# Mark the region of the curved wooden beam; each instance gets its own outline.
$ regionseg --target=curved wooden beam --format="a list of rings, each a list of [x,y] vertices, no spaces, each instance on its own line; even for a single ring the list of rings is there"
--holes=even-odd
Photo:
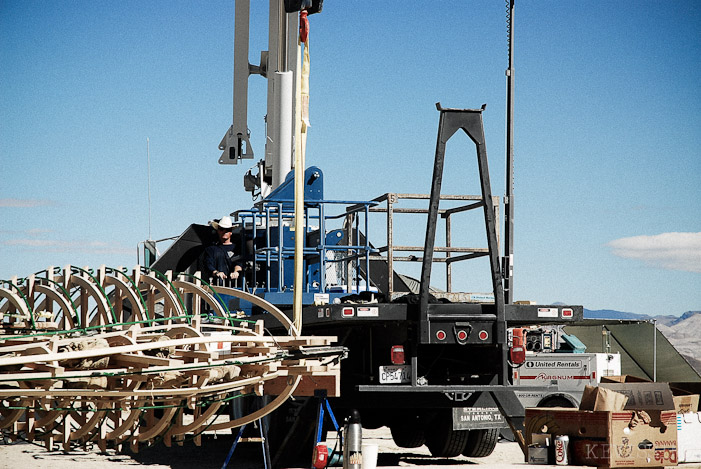
[[[283,325],[290,335],[297,337],[300,334],[292,322],[282,311],[272,304],[262,298],[244,291],[227,287],[213,286],[214,290],[221,294],[234,296],[250,302],[266,311],[274,317]]]
[[[132,308],[131,316],[141,321],[149,319],[147,315],[139,295],[132,287],[129,283],[114,275],[105,275],[105,284],[114,286],[117,291],[124,297],[128,299]]]
[[[216,431],[239,427],[252,422],[272,412],[284,403],[292,394],[300,382],[302,377],[297,375],[292,383],[288,383],[286,387],[281,394],[268,404],[260,409],[246,416],[224,423],[215,424],[209,427],[209,430]]]
[[[175,413],[179,409],[175,407],[165,409],[163,416],[151,427],[147,428],[141,427],[139,429],[139,433],[137,437],[137,441],[146,441],[151,439],[159,435],[170,423],[172,418]]]
[[[13,306],[16,311],[24,316],[25,320],[30,320],[30,313],[26,303],[24,301],[20,296],[8,289],[0,288],[0,298],[4,298],[8,301],[7,306]],[[4,311],[2,312],[7,312],[7,309]]]
[[[179,280],[173,280],[173,285],[177,288],[181,289],[188,293],[190,293],[202,299],[221,316],[226,317],[226,313],[222,305],[206,290],[200,286],[192,283]]]
[[[183,316],[185,314],[178,300],[174,295],[169,285],[162,281],[151,275],[140,275],[138,285],[144,284],[150,287],[154,293],[153,293],[153,299],[155,300],[163,298],[166,304],[170,309],[164,307],[164,316],[169,311],[173,313],[169,316]],[[151,311],[152,318],[155,318],[155,311]],[[154,292],[158,291],[158,295]]]
[[[63,315],[63,324],[65,329],[72,329],[76,327],[73,316],[74,313],[77,314],[74,310],[70,302],[61,291],[54,289],[53,286],[36,283],[34,287],[35,292],[45,295],[47,299],[49,299],[57,303],[60,308]],[[57,311],[55,317],[57,317],[58,313]]]

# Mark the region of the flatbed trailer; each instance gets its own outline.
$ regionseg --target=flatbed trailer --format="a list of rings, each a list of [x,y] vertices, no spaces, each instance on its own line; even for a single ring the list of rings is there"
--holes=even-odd
[[[507,425],[522,429],[524,410],[514,391],[518,389],[541,392],[556,390],[553,384],[514,386],[511,380],[510,349],[507,332],[510,327],[573,323],[582,319],[582,306],[507,304],[504,299],[503,279],[496,226],[497,208],[492,197],[482,123],[483,108],[466,110],[446,109],[437,104],[440,117],[431,195],[414,197],[428,201],[428,208],[418,212],[426,215],[425,242],[414,261],[422,263],[421,279],[413,282],[393,269],[404,258],[396,252],[409,247],[394,245],[390,235],[385,246],[375,247],[368,238],[370,211],[377,208],[378,200],[394,200],[390,194],[366,202],[323,200],[323,175],[317,167],[308,169],[305,176],[309,198],[305,200],[304,263],[305,279],[301,323],[305,334],[335,336],[350,352],[341,365],[340,394],[330,400],[341,416],[358,409],[365,427],[389,426],[398,445],[411,447],[426,444],[435,456],[450,457],[459,455],[484,456],[492,452],[501,428]],[[291,229],[291,199],[289,192],[295,179],[291,177],[254,209],[234,212],[238,225],[236,238],[248,266],[242,284],[257,286],[253,291],[294,318],[291,271],[294,256],[291,244],[301,231]],[[440,202],[457,198],[440,196],[440,188],[446,141],[459,130],[464,130],[476,145],[482,194],[463,198],[470,202],[453,209],[443,209]],[[493,290],[490,294],[475,295],[463,292],[440,292],[429,286],[435,262],[451,263],[487,257]],[[300,411],[300,401],[290,405],[291,416],[282,411],[272,415],[271,440],[288,462],[292,456],[288,451],[311,450],[317,412],[310,410]],[[435,245],[437,219],[468,210],[483,212],[487,247],[465,248]],[[264,319],[251,305],[238,301],[229,306],[249,313],[252,319]],[[167,252],[153,267],[160,270],[181,262]],[[341,219],[343,227],[335,229],[330,224]],[[175,253],[186,252],[176,244],[170,249]],[[341,214],[331,214],[331,207],[337,207]],[[387,217],[398,208],[385,210]],[[197,270],[197,261],[187,268]]]
[[[257,72],[268,79],[268,104],[265,157],[244,176],[244,187],[261,197],[252,208],[232,211],[236,224],[233,236],[246,266],[240,286],[285,311],[308,334],[334,335],[350,352],[341,365],[340,394],[330,399],[340,415],[359,409],[365,427],[389,426],[397,445],[411,447],[426,444],[435,456],[489,455],[504,424],[521,428],[525,411],[514,393],[510,364],[519,354],[508,344],[508,327],[550,324],[568,324],[582,319],[582,306],[524,305],[513,303],[513,189],[512,126],[509,121],[503,255],[500,250],[498,198],[492,195],[483,123],[485,105],[475,109],[444,108],[438,102],[439,126],[429,195],[388,193],[365,201],[325,200],[323,171],[316,167],[305,168],[296,143],[305,124],[287,119],[299,114],[303,103],[286,90],[300,88],[301,55],[296,33],[307,14],[296,15],[294,2],[270,0],[269,50],[262,54],[260,67],[248,63],[248,0],[237,0],[234,78],[234,122],[220,144],[222,164],[237,164],[253,157],[246,121],[248,75]],[[443,195],[441,191],[447,140],[462,130],[475,145],[476,161],[468,156],[457,166],[461,169],[474,160],[479,180],[479,195]],[[316,407],[312,399],[290,403],[291,415],[280,410],[272,415],[271,438],[280,451],[287,451],[286,464],[294,451],[312,451],[300,442],[315,434]],[[193,224],[153,266],[156,270],[199,271],[197,251],[207,240],[207,227]],[[487,294],[452,291],[453,265],[474,259],[487,260],[490,290]],[[455,215],[473,211],[481,214],[485,247],[457,247],[451,241]],[[397,229],[393,217],[401,212],[425,215],[426,225],[414,224],[426,234],[422,246],[399,245],[392,240]],[[370,216],[382,212],[386,243],[371,237]],[[402,262],[421,262],[421,274],[416,280],[400,274],[396,266]],[[431,282],[434,264],[444,264],[447,287],[442,293]],[[228,306],[259,319],[257,308],[236,299]],[[512,113],[513,71],[510,50],[508,109],[509,120]],[[402,198],[422,201],[428,206],[406,209],[399,208]],[[445,222],[446,245],[436,244],[439,221]],[[553,385],[529,386],[530,390],[549,390]],[[312,10],[321,11],[321,1]],[[296,162],[292,171],[291,154]]]

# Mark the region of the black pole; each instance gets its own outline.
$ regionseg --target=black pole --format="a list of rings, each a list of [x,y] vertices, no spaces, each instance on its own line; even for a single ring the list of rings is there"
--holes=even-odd
[[[509,304],[513,303],[513,253],[514,201],[513,172],[514,168],[513,153],[513,140],[514,78],[513,57],[514,43],[513,39],[514,33],[514,0],[509,0],[508,29],[509,67],[506,72],[507,78],[507,129],[506,144],[507,154],[505,212],[505,234],[504,238],[505,248],[505,256],[503,264],[505,303]]]

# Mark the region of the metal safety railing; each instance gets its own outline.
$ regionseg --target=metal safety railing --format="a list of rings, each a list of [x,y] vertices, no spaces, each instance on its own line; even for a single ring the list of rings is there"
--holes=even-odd
[[[387,262],[387,289],[391,298],[395,294],[394,275],[394,262],[422,262],[424,246],[418,246],[398,245],[394,243],[394,237],[395,214],[428,215],[428,208],[420,208],[398,207],[401,200],[429,200],[430,196],[426,194],[386,193],[372,200],[378,204],[370,208],[370,212],[386,213],[386,244],[377,248],[371,258]],[[482,197],[473,195],[440,195],[440,201],[466,202],[463,204],[449,208],[439,209],[438,214],[444,220],[445,234],[445,245],[436,245],[433,251],[439,255],[433,257],[432,263],[445,263],[446,274],[445,291],[449,293],[453,291],[452,280],[452,263],[487,256],[489,252],[488,248],[464,247],[454,246],[452,238],[452,217],[457,214],[476,209],[482,209],[484,205]],[[494,219],[498,225],[499,218],[499,197],[493,196],[494,212]],[[496,230],[498,239],[499,228],[497,225]]]
[[[304,233],[305,239],[303,253],[306,262],[304,292],[327,292],[333,288],[344,288],[347,293],[371,288],[368,278],[362,276],[358,266],[363,262],[367,273],[371,256],[375,251],[363,234],[368,232],[369,211],[379,202],[373,201],[315,200],[304,202]],[[232,214],[237,222],[241,223],[248,236],[246,250],[253,266],[248,284],[267,292],[282,292],[292,288],[291,277],[294,255],[294,236],[298,234],[294,223],[293,200],[281,199],[266,199],[252,209],[236,211]],[[331,271],[344,273],[335,275],[330,283],[328,276]],[[318,271],[313,267],[318,265]]]

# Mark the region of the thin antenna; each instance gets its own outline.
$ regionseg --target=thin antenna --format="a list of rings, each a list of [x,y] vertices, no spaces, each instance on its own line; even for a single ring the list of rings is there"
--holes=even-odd
[[[507,78],[507,101],[506,172],[505,222],[504,227],[505,232],[503,269],[505,304],[513,304],[514,292],[513,266],[514,262],[514,241],[513,237],[514,225],[514,147],[513,139],[514,133],[513,121],[514,105],[514,0],[507,0],[507,18],[509,66],[506,72]]]
[[[148,136],[147,139],[147,160],[148,194],[148,239],[151,240],[151,195],[150,172],[150,144]]]

